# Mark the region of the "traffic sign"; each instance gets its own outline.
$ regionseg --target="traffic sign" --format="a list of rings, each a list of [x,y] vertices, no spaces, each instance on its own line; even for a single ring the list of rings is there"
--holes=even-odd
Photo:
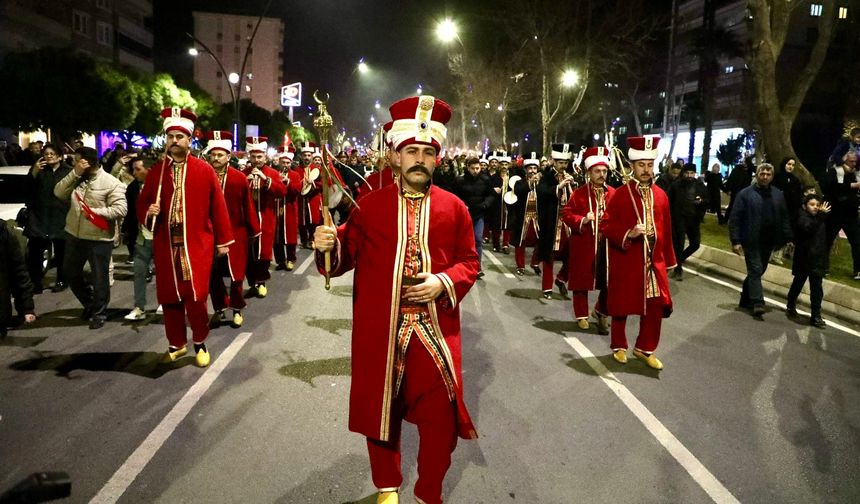
[[[301,106],[302,83],[298,82],[281,87],[281,98],[280,102],[282,107],[297,107]]]

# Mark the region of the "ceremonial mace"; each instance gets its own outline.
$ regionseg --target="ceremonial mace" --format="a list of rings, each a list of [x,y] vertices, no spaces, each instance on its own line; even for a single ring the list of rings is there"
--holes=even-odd
[[[325,99],[320,99],[318,90],[313,93],[313,97],[318,106],[318,115],[314,118],[313,123],[318,135],[321,146],[321,151],[323,160],[322,173],[322,210],[323,222],[325,226],[333,226],[332,217],[329,208],[329,194],[331,187],[331,174],[329,171],[329,159],[327,145],[330,130],[333,125],[333,120],[327,110],[327,103],[330,98],[328,93],[325,94]],[[330,291],[331,269],[331,252],[327,250],[324,254],[324,263],[325,289]]]

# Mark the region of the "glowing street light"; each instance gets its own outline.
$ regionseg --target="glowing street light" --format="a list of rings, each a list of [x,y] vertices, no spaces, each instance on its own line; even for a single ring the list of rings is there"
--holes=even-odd
[[[368,72],[369,68],[367,64],[364,60],[364,58],[361,58],[358,64],[357,68],[360,73],[364,74]]]
[[[381,106],[379,100],[376,100],[374,106],[375,109],[380,109]]]
[[[567,69],[562,75],[561,82],[563,87],[573,87],[578,81],[579,77],[576,71],[571,69]]]
[[[196,47],[192,47],[188,49],[188,53],[192,56],[196,56],[195,57],[199,55],[199,52],[197,48]]]
[[[436,34],[440,41],[444,43],[449,43],[458,38],[458,28],[455,22],[449,18],[446,18],[437,25]]]
[[[228,76],[228,82],[232,84],[237,84],[239,81],[239,76],[236,72],[231,72]]]
[[[423,91],[421,84],[420,86],[419,84],[416,91],[417,95],[422,95]]]

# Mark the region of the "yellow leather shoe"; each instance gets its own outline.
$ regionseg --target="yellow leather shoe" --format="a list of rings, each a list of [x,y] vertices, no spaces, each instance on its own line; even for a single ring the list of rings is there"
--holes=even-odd
[[[260,284],[256,286],[257,292],[257,296],[260,298],[265,298],[267,295],[267,288],[265,284]]]
[[[170,363],[174,362],[178,359],[186,355],[188,351],[186,345],[172,352],[169,347],[168,351],[161,357],[160,362],[163,363]]]
[[[243,316],[241,312],[239,311],[234,311],[232,322],[233,327],[238,328],[242,326],[243,322]]]
[[[626,349],[617,349],[613,351],[612,356],[614,360],[621,364],[626,364],[628,361],[627,353]]]
[[[399,504],[399,497],[397,491],[384,491],[378,493],[377,500],[377,504]]]
[[[287,261],[286,266],[286,270],[288,271],[292,271],[295,267],[295,262],[291,261]]]
[[[579,319],[578,318],[577,323],[578,328],[584,330],[588,330],[590,326],[588,320],[586,319]]]
[[[199,367],[203,368],[208,366],[211,361],[210,353],[206,350],[198,350],[195,356],[195,364]]]
[[[662,370],[664,366],[662,362],[652,353],[651,354],[647,354],[635,348],[633,351],[634,356],[643,361],[650,367],[657,370]]]

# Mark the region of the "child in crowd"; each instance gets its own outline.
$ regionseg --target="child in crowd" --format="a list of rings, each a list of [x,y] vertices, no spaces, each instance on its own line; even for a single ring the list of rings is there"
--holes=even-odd
[[[801,290],[808,279],[810,286],[811,315],[810,324],[819,328],[824,328],[826,324],[821,317],[821,305],[823,297],[822,281],[828,269],[829,259],[826,236],[826,215],[831,209],[829,203],[823,201],[821,197],[813,193],[804,196],[802,209],[798,216],[795,240],[795,252],[792,269],[794,279],[788,294],[786,313],[791,319],[797,317],[796,302]]]

